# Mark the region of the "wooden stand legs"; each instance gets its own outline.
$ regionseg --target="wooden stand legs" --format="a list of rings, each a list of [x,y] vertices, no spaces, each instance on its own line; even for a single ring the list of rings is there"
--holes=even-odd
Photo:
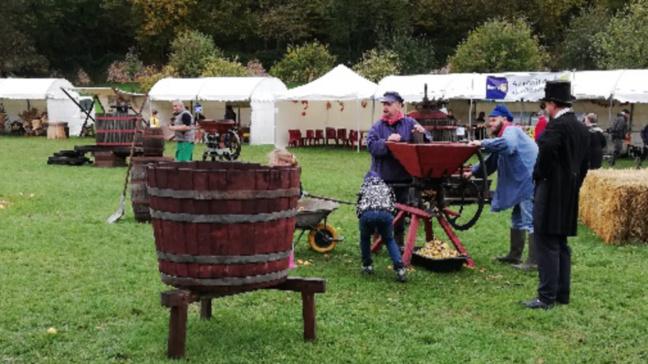
[[[212,316],[212,300],[220,295],[202,295],[188,291],[176,289],[161,293],[161,304],[170,309],[169,332],[167,354],[168,358],[181,358],[185,356],[188,305],[193,302],[200,301],[200,319],[210,320]],[[264,288],[288,291],[301,292],[302,301],[303,329],[303,336],[305,341],[314,341],[316,337],[316,322],[315,293],[325,293],[325,280],[316,278],[305,278],[289,277],[283,282],[275,286]]]

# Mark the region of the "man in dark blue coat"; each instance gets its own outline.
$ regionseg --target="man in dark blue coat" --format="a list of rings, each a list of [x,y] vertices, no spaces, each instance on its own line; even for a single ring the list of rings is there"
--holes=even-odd
[[[585,125],[577,120],[576,116],[570,108],[572,99],[570,82],[560,81],[551,81],[546,83],[545,94],[546,109],[551,119],[538,141],[539,152],[533,176],[535,182],[534,215],[534,227],[536,251],[539,275],[538,297],[522,303],[526,307],[532,309],[547,309],[556,304],[568,304],[570,300],[571,260],[571,251],[567,243],[567,236],[576,236],[579,195],[579,191],[588,169],[588,153],[590,133]]]
[[[383,106],[383,114],[380,120],[375,122],[368,134],[367,139],[368,150],[372,156],[371,169],[393,189],[398,203],[407,203],[408,188],[403,185],[411,183],[411,177],[396,158],[392,154],[385,143],[390,142],[413,142],[414,132],[415,130],[426,135],[427,140],[431,140],[430,134],[414,119],[403,114],[402,109],[404,100],[398,92],[388,91],[380,100]],[[394,228],[396,242],[402,246],[404,238],[404,226],[400,224]]]

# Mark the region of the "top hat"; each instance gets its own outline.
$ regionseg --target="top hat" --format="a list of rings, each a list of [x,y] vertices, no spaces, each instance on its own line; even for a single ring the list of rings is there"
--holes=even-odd
[[[562,103],[562,104],[571,105],[572,101],[575,100],[575,97],[571,95],[571,83],[568,81],[547,81],[545,87],[545,96],[539,101]]]

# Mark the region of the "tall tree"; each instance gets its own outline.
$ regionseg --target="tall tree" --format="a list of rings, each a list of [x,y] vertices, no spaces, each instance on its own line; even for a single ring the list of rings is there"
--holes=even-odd
[[[648,0],[635,0],[629,4],[613,18],[611,20],[603,32],[598,33],[595,37],[596,48],[599,54],[597,62],[598,66],[604,69],[627,68],[644,68],[648,67]]]
[[[597,51],[595,43],[596,35],[605,30],[610,19],[610,16],[605,8],[598,6],[586,9],[571,21],[565,33],[565,37],[557,52],[558,56],[557,68],[566,69],[592,70],[597,68]]]
[[[22,31],[23,25],[20,20],[26,12],[26,5],[24,1],[16,0],[6,0],[0,7],[0,46],[2,53],[0,60],[0,76],[16,75],[25,76],[41,76],[47,74],[48,68],[48,60],[37,51],[34,40],[31,35]]]
[[[513,21],[497,20],[489,21],[471,32],[465,41],[458,46],[456,52],[450,59],[449,63],[452,72],[491,72],[514,71],[529,71],[540,70],[543,66],[546,57],[536,38],[532,33],[528,24],[521,19],[517,19]]]

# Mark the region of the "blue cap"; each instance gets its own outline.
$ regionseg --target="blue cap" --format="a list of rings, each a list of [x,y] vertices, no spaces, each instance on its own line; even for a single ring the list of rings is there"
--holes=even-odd
[[[404,100],[397,91],[388,91],[384,93],[383,97],[380,98],[380,102],[387,102],[391,103],[396,102],[403,103]]]
[[[500,116],[505,118],[509,121],[513,121],[513,116],[505,105],[498,105],[490,112],[489,117],[500,117]]]

